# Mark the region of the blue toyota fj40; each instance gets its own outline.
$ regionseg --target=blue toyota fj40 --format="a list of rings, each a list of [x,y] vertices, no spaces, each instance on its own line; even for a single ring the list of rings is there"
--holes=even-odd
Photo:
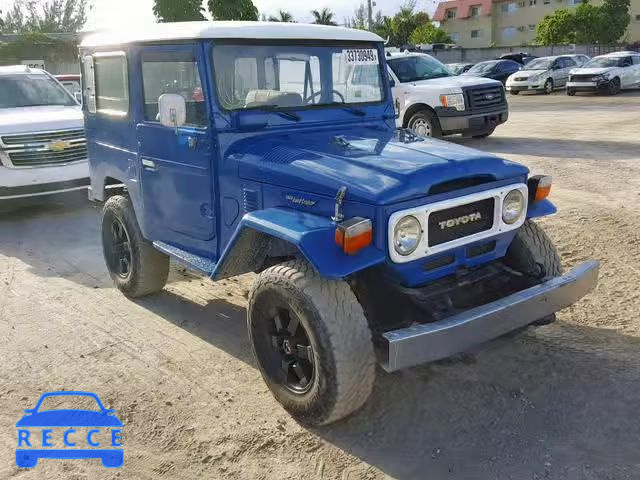
[[[274,397],[295,417],[310,424],[326,424],[347,416],[365,403],[374,383],[376,360],[387,372],[443,358],[530,324],[550,322],[555,312],[576,302],[597,285],[598,264],[590,261],[564,275],[556,248],[533,219],[556,212],[547,197],[552,183],[548,176],[530,176],[524,166],[475,150],[397,130],[382,39],[369,32],[317,25],[226,22],[159,24],[126,32],[90,34],[81,45],[85,123],[90,159],[92,199],[103,201],[102,237],[105,260],[114,283],[129,298],[160,292],[166,282],[171,258],[216,280],[251,272],[259,273],[248,298],[248,330],[259,368]]]

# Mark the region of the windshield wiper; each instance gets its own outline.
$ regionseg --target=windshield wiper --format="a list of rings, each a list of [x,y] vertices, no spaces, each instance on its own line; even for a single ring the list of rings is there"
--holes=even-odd
[[[344,109],[353,115],[363,117],[361,116],[366,116],[366,112],[362,110],[342,102],[330,102],[329,105],[336,105]]]
[[[301,117],[295,113],[283,110],[277,105],[262,105],[264,106],[253,107],[245,110],[260,110],[275,113],[285,118],[298,122],[301,120]]]

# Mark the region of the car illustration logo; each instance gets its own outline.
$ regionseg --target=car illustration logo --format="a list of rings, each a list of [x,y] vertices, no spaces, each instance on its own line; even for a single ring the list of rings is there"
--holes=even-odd
[[[114,414],[114,410],[106,409],[95,393],[76,391],[57,391],[43,394],[33,409],[25,409],[25,415],[15,424],[18,428],[18,446],[15,451],[16,465],[21,468],[34,468],[40,459],[90,459],[99,458],[103,466],[109,468],[120,468],[124,461],[124,451],[121,444],[121,429],[123,424]],[[95,400],[99,410],[70,409],[42,409],[43,402],[50,397],[85,397]]]
[[[67,141],[54,141],[49,143],[45,146],[51,151],[56,152],[61,152],[71,147],[71,143]]]

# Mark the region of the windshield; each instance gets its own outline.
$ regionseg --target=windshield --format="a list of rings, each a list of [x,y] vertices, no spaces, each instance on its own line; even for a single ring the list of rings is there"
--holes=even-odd
[[[597,57],[584,64],[582,68],[590,68],[613,67],[620,67],[624,65],[624,61],[626,57]]]
[[[477,74],[486,73],[490,71],[494,68],[497,63],[498,62],[492,61],[490,62],[482,62],[475,65],[466,72],[468,74]]]
[[[76,105],[75,101],[62,86],[46,75],[42,74],[17,74],[13,75],[4,75],[0,76],[0,108],[13,108],[37,106],[47,106],[52,105],[71,106]]]
[[[535,59],[525,65],[521,70],[547,70],[551,69],[552,65],[554,64],[555,58],[538,58],[540,59]]]
[[[363,104],[382,101],[385,96],[377,45],[372,43],[346,46],[331,45],[317,46],[295,45],[228,44],[215,46],[213,50],[213,60],[219,102],[225,110],[310,107],[337,103],[352,104]]]
[[[402,83],[453,76],[452,72],[443,64],[433,58],[426,56],[419,56],[415,56],[396,58],[390,58],[387,62],[394,73]]]
[[[464,69],[464,64],[446,64],[446,66],[449,70],[450,71],[455,74],[461,74]]]

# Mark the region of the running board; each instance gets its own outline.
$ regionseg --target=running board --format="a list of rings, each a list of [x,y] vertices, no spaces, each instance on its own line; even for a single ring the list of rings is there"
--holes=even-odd
[[[213,275],[217,262],[209,258],[193,254],[164,242],[155,241],[153,244],[154,248],[168,255],[174,260],[184,266],[195,270],[210,277]]]

